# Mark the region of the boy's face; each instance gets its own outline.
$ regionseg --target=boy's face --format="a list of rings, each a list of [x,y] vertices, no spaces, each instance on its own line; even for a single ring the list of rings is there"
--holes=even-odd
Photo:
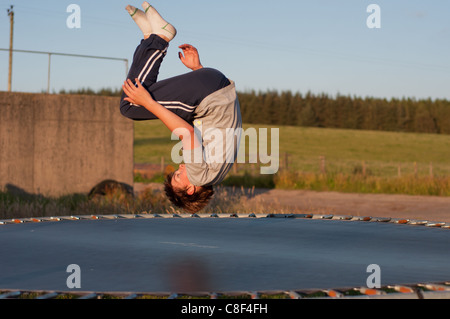
[[[174,174],[171,182],[174,189],[183,189],[188,188],[191,184],[188,179],[185,165],[181,163],[178,170],[174,172]]]

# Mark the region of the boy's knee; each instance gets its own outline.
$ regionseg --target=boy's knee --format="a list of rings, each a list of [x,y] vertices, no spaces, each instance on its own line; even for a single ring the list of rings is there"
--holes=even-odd
[[[128,112],[131,106],[129,102],[124,100],[123,97],[120,102],[120,111],[123,116],[128,117]]]
[[[120,113],[124,116],[128,118],[133,119],[132,117],[134,112],[132,112],[133,106],[131,103],[125,100],[126,96],[123,92],[120,102]]]

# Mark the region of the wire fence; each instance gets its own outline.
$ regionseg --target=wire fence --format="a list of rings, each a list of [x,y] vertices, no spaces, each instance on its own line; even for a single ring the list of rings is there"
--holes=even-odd
[[[54,56],[79,57],[77,58],[101,59],[104,60],[123,61],[125,65],[125,78],[128,74],[129,64],[129,60],[124,58],[107,57],[101,56],[86,55],[74,54],[54,52],[37,51],[29,50],[21,50],[13,49],[12,52],[25,53],[45,55],[48,55],[48,63],[47,86],[47,93],[50,93],[51,70],[51,57]],[[0,51],[11,51],[9,49],[0,48]]]

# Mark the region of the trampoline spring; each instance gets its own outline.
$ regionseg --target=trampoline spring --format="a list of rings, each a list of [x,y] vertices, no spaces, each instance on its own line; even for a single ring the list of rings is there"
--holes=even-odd
[[[327,293],[328,296],[332,298],[340,298],[344,296],[342,293],[336,290],[326,290],[323,292]]]
[[[357,216],[359,217],[355,217],[351,220],[356,221],[367,221],[367,222],[372,220],[372,217],[368,216],[364,217],[361,217]]]
[[[98,216],[102,219],[107,219],[111,220],[113,219],[117,219],[115,215],[100,215],[102,216]]]
[[[294,218],[298,217],[303,218],[308,218],[307,215],[303,215],[287,214],[275,214],[271,213],[267,215],[266,218]]]
[[[408,223],[411,225],[425,225],[429,222],[428,221],[416,220],[412,220]]]
[[[443,285],[437,284],[418,284],[419,287],[421,287],[425,288],[429,290],[436,291],[450,291],[450,286]]]
[[[21,295],[21,291],[11,291],[13,292],[8,292],[0,295],[0,299],[4,299],[13,298],[19,297]]]
[[[311,218],[316,219],[332,219],[333,217],[333,215],[315,215]]]
[[[82,296],[79,298],[77,299],[97,299],[99,295],[96,293],[90,293],[88,294],[87,294],[83,296]]]
[[[290,291],[286,292],[287,296],[288,294],[290,298],[293,299],[302,299],[302,296],[298,293],[294,291]]]
[[[140,214],[134,214],[134,218],[139,219],[141,219],[153,217],[153,215],[151,216]]]
[[[445,223],[439,222],[430,222],[426,224],[425,225],[425,226],[430,227],[441,227],[445,225]]]
[[[354,290],[366,295],[372,296],[373,295],[382,295],[387,294],[383,291],[377,290],[377,289],[361,287],[362,288],[354,288]]]
[[[333,219],[338,220],[350,220],[354,217],[352,216],[333,216],[332,220]]]
[[[211,300],[212,298],[214,300],[219,298],[217,297],[219,297],[217,293],[214,292],[209,294]]]
[[[398,224],[407,224],[411,221],[408,219],[393,219],[392,222]]]
[[[118,218],[129,219],[134,219],[135,217],[135,215],[133,214],[125,214],[123,215],[118,215],[117,214]]]
[[[376,218],[375,218],[371,221],[378,222],[390,222],[391,220],[391,218],[389,217],[386,218],[380,217]]]
[[[398,292],[403,293],[415,293],[415,290],[412,288],[407,286],[395,285],[393,286],[387,286],[387,288],[393,289]]]
[[[52,299],[58,296],[59,294],[60,293],[53,292],[52,293],[48,293],[44,295],[38,297],[35,299]]]
[[[313,215],[309,214],[302,214],[300,215],[296,215],[296,217],[302,218],[306,218],[308,219],[313,218]]]
[[[156,214],[141,214],[137,215],[138,217],[136,218],[162,218],[162,216],[158,214],[154,213]]]

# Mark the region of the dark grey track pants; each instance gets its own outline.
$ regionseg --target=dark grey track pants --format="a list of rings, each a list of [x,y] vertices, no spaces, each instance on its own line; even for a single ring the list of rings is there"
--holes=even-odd
[[[142,41],[135,51],[132,64],[127,78],[133,81],[137,78],[150,93],[153,99],[185,120],[192,125],[195,109],[202,101],[207,96],[229,85],[230,81],[220,72],[211,68],[204,68],[181,75],[160,81],[157,81],[160,66],[167,52],[168,47],[168,43],[157,35],[152,35],[147,39]],[[134,120],[149,120],[156,119],[156,116],[143,107],[132,104],[124,100],[126,96],[123,92],[120,105],[120,110],[123,115]]]

